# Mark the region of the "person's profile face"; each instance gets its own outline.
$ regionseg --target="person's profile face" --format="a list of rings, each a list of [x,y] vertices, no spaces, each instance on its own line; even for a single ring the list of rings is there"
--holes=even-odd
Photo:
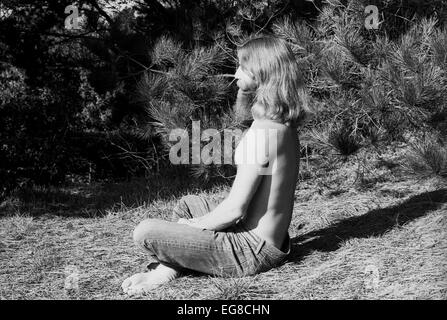
[[[243,68],[239,65],[236,71],[234,76],[237,80],[237,85],[240,89],[248,91],[253,90],[255,90],[257,85],[255,80],[252,74]]]

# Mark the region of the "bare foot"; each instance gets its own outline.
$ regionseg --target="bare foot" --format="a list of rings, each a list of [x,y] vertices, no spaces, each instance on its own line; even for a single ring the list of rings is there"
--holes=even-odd
[[[130,296],[141,295],[175,279],[180,276],[180,272],[164,265],[160,264],[153,270],[149,272],[142,273],[138,273],[128,278],[123,282],[121,287],[126,294]]]

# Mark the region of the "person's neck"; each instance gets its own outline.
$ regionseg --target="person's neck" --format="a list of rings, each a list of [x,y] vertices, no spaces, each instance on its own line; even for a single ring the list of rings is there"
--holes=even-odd
[[[254,96],[253,94],[240,90],[239,90],[237,95],[236,102],[234,106],[234,111],[238,117],[244,119],[250,117],[249,113],[253,104]]]

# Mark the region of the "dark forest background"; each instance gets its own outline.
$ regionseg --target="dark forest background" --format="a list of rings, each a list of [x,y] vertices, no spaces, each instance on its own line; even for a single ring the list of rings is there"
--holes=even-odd
[[[446,131],[447,125],[447,2],[440,0],[332,1],[276,0],[250,1],[233,0],[47,1],[0,0],[0,199],[14,190],[33,185],[58,185],[71,181],[115,180],[176,174],[191,179],[211,180],[217,177],[226,179],[235,173],[230,165],[171,166],[168,158],[169,142],[166,135],[173,128],[190,128],[193,120],[200,120],[202,129],[239,127],[233,107],[237,92],[230,76],[236,70],[236,45],[255,34],[273,34],[284,38],[291,44],[305,76],[315,114],[301,130],[303,155],[348,157],[363,148],[383,146],[397,140],[410,146],[407,164],[412,170],[428,172],[444,177],[447,173]],[[377,5],[381,22],[378,29],[367,30],[364,26],[366,5]],[[66,29],[65,22],[69,14],[64,11],[69,4],[79,8],[79,29]]]

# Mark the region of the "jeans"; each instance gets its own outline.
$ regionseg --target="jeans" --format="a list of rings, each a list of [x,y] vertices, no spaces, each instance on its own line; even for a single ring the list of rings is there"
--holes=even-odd
[[[189,195],[181,198],[179,202],[173,211],[173,221],[167,221],[156,219],[147,219],[141,222],[134,230],[134,242],[160,263],[182,271],[191,270],[212,275],[226,277],[238,277],[256,274],[278,266],[284,261],[290,252],[290,238],[288,233],[281,250],[261,238],[253,232],[246,229],[241,222],[221,231],[206,230],[174,222],[180,218],[188,219],[201,216],[213,210],[218,204],[199,196]]]

